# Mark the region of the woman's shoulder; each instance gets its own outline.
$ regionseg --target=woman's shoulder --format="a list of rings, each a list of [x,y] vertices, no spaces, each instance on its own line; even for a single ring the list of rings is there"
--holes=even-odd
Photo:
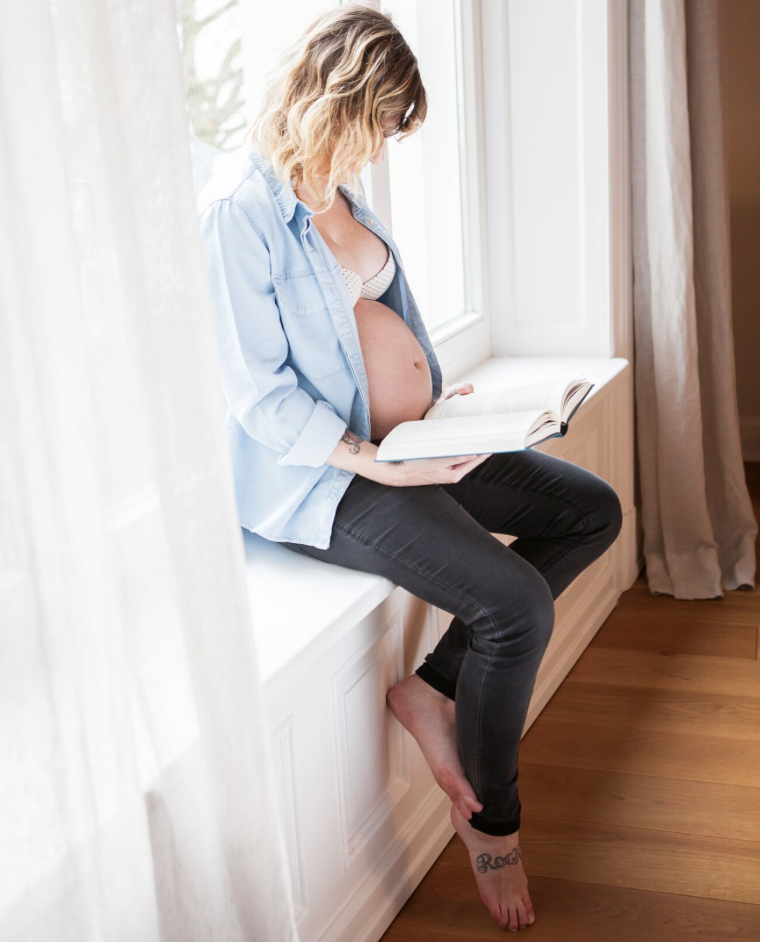
[[[255,158],[255,152],[241,148],[234,152],[220,155],[215,163],[213,173],[200,191],[196,200],[198,214],[202,215],[210,206],[221,200],[226,200],[235,204],[246,213],[256,227],[266,231],[272,226],[277,224],[280,213],[271,188],[264,179],[260,161]]]

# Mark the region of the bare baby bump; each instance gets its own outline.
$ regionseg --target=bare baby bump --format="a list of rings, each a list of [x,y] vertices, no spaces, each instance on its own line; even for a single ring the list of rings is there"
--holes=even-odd
[[[399,315],[389,307],[377,301],[359,298],[354,309],[369,386],[371,433],[373,439],[383,439],[395,426],[404,421],[421,419],[431,405],[432,391],[432,380],[428,362],[417,338]]]

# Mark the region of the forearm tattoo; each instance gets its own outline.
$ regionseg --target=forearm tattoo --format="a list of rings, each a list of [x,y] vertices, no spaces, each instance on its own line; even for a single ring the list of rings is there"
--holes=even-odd
[[[505,866],[518,863],[521,856],[519,844],[505,856],[497,856],[493,862],[490,854],[482,854],[477,857],[477,868],[479,872],[484,873],[489,869],[495,870]]]
[[[361,443],[366,440],[356,435],[348,429],[340,439],[350,445],[350,450],[353,455],[359,453]]]

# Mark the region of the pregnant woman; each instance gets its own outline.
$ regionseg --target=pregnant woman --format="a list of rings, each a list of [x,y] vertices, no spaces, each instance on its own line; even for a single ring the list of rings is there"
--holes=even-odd
[[[554,627],[554,599],[614,542],[621,525],[621,505],[613,488],[598,475],[539,451],[376,463],[377,444],[398,422],[419,419],[438,398],[473,392],[471,383],[448,389],[406,278],[396,244],[362,198],[357,173],[369,162],[382,162],[388,135],[408,136],[420,127],[428,109],[417,61],[390,17],[366,5],[347,3],[319,16],[289,49],[269,81],[262,107],[241,162],[215,175],[199,196],[201,228],[212,290],[239,519],[243,526],[296,552],[336,565],[381,575],[454,617],[446,633],[417,670],[388,691],[388,705],[419,745],[438,784],[451,799],[451,821],[467,848],[481,897],[498,925],[515,931],[535,921],[519,843],[518,749],[537,672]],[[518,538],[507,547],[493,533],[509,534]]]

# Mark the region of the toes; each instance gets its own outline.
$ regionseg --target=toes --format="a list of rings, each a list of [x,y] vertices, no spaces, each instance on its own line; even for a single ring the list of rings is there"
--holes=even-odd
[[[497,920],[501,928],[507,929],[510,931],[515,931],[528,925],[529,923],[526,917],[519,912],[518,905],[509,906],[506,904],[488,906],[491,917]]]
[[[523,928],[528,925],[527,910],[523,902],[519,900],[516,905],[516,911],[518,919],[519,928]]]
[[[526,915],[526,921],[528,925],[532,924],[535,920],[535,914],[530,899],[526,897],[523,900],[523,905]]]

